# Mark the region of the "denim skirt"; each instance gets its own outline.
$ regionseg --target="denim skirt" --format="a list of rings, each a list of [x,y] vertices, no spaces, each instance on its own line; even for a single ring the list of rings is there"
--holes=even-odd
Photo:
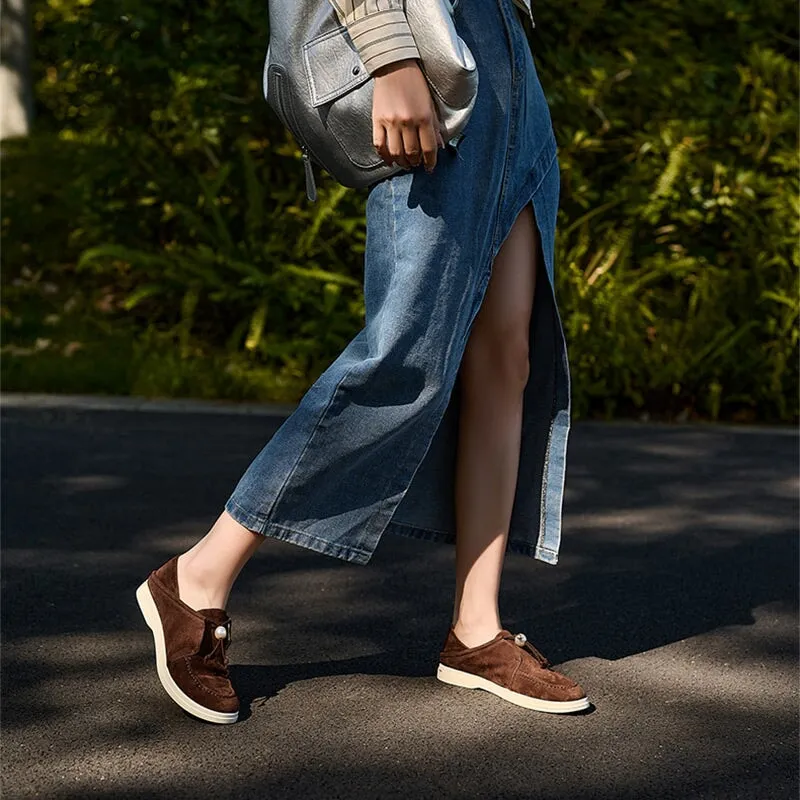
[[[394,175],[370,187],[366,207],[365,325],[316,382],[243,474],[224,508],[247,529],[355,563],[367,564],[384,532],[449,543],[455,542],[454,476],[459,408],[458,372],[472,324],[482,302],[494,259],[520,211],[531,202],[542,242],[529,337],[530,376],[524,394],[520,463],[507,549],[554,565],[559,553],[567,441],[570,424],[570,380],[566,345],[554,289],[554,239],[560,184],[556,142],[548,109],[520,15],[512,0],[459,0],[455,9],[455,26],[473,53],[479,69],[479,95],[462,139],[440,151],[436,168],[428,175],[421,166]]]

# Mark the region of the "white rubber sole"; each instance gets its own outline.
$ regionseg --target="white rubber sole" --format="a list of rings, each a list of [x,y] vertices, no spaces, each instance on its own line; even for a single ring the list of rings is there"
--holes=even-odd
[[[550,713],[571,713],[583,710],[589,707],[590,703],[587,697],[571,701],[550,701],[531,697],[508,689],[476,675],[448,667],[440,663],[437,672],[437,678],[445,683],[465,688],[486,690],[514,704],[530,709]]]
[[[169,673],[167,666],[166,651],[163,629],[157,609],[146,580],[138,588],[136,592],[136,598],[145,620],[153,634],[155,646],[155,657],[158,677],[163,687],[172,700],[188,713],[205,721],[220,724],[228,724],[236,722],[238,718],[238,712],[227,713],[215,711],[204,707],[182,692]]]

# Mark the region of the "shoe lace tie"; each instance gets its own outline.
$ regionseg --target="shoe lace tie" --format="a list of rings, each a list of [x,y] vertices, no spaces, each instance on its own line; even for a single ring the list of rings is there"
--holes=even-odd
[[[512,637],[505,637],[520,647],[533,656],[535,660],[539,663],[542,668],[546,669],[551,666],[551,662],[536,648],[530,643],[524,633],[518,633]]]
[[[211,671],[224,678],[228,678],[228,668],[229,660],[227,654],[227,650],[232,642],[231,635],[231,623],[229,619],[225,624],[214,625],[211,637],[214,643],[212,648],[208,653],[203,656],[203,660],[208,666]]]

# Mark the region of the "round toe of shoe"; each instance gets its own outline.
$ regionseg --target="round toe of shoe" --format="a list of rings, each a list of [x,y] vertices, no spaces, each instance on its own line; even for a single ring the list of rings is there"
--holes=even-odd
[[[586,698],[586,693],[582,687],[576,683],[571,686],[565,687],[563,695],[565,701],[572,701],[581,700]]]

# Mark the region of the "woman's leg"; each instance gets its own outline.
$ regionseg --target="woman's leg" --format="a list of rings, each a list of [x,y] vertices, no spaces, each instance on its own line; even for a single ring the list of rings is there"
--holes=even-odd
[[[158,678],[169,697],[186,712],[207,722],[226,724],[237,722],[240,704],[229,677],[227,651],[230,641],[231,621],[225,609],[230,590],[241,569],[264,538],[244,528],[224,511],[207,534],[187,552],[171,558],[160,567],[152,571],[136,591],[136,599],[145,620],[153,635]]]
[[[538,231],[530,202],[519,215],[495,260],[483,303],[476,317],[460,369],[461,396],[455,494],[457,531],[456,552],[456,591],[453,616],[456,636],[469,648],[493,639],[501,628],[498,601],[500,581],[518,473],[521,432],[523,392],[529,375],[529,328],[540,251]]]
[[[522,394],[528,379],[528,336],[540,243],[530,203],[519,216],[496,258],[484,300],[474,323],[460,370],[462,399],[456,479],[456,514],[458,535],[456,549],[456,593],[453,619],[457,635],[467,646],[489,640],[500,629],[498,593],[518,469],[522,411]],[[178,580],[181,599],[192,608],[225,608],[234,580],[265,538],[245,528],[223,511],[209,532],[178,560]]]
[[[227,513],[223,511],[207,534],[177,560],[177,573],[180,599],[195,610],[226,607],[230,591],[240,571],[264,540],[263,536],[253,532],[242,526]]]

